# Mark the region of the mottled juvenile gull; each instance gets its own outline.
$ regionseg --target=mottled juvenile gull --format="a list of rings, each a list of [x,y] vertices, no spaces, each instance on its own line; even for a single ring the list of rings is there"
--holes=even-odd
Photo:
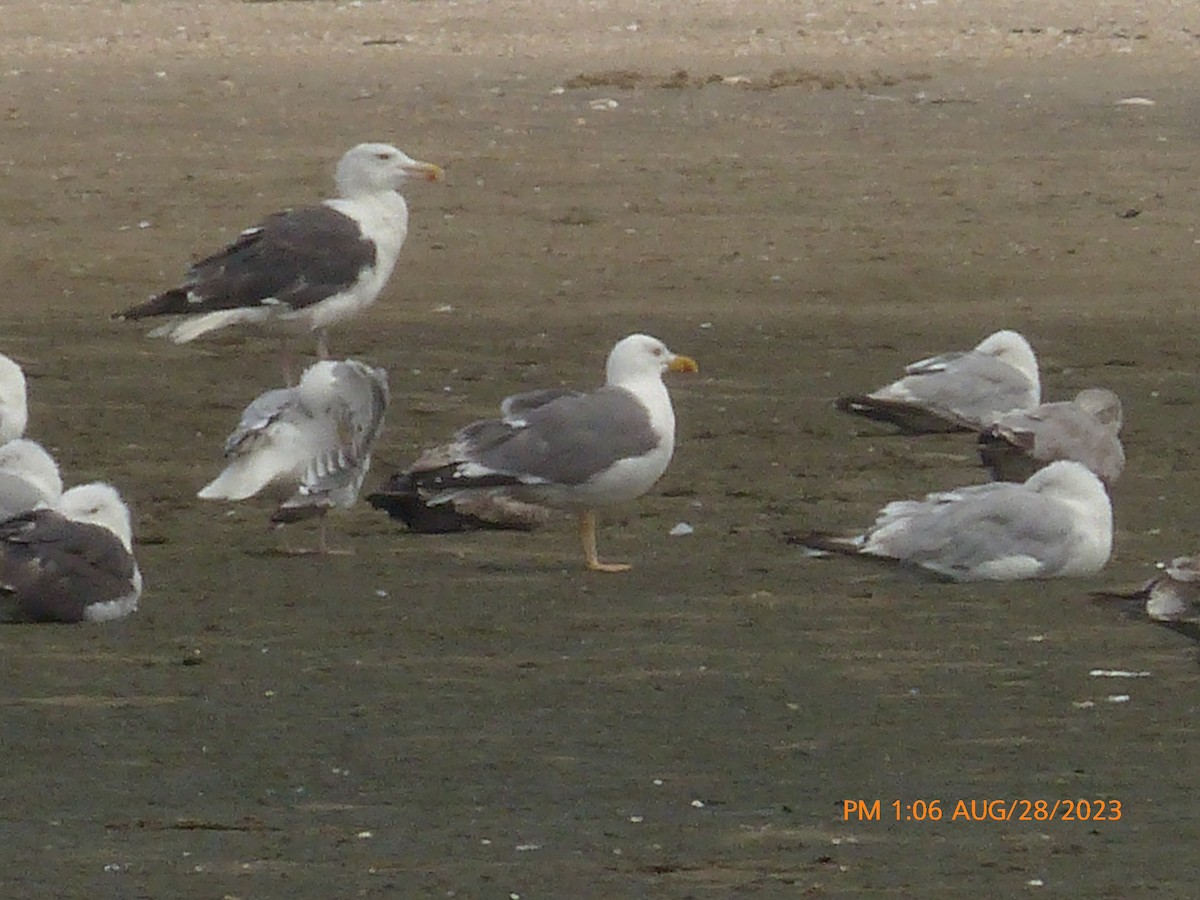
[[[282,502],[271,519],[277,525],[312,517],[320,517],[318,553],[332,553],[326,543],[325,514],[332,507],[347,508],[354,503],[370,465],[372,447],[381,431],[389,396],[386,372],[355,360],[317,362],[306,369],[296,387],[266,391],[244,410],[238,426],[225,443],[225,455],[229,462],[221,474],[198,493],[199,498],[236,501],[249,498],[271,485],[280,490]]]
[[[17,438],[0,446],[0,521],[21,513],[41,507],[52,506],[57,503],[62,493],[63,485],[58,466],[52,456],[37,442],[24,438]]]
[[[909,433],[927,433],[983,429],[992,423],[997,416],[1012,410],[1029,409],[1040,403],[1040,382],[1037,359],[1028,341],[1016,331],[1002,330],[990,335],[970,351],[947,353],[907,365],[904,377],[869,394],[844,396],[835,401],[838,409],[878,421],[890,423]]]
[[[1125,604],[1124,612],[1128,617],[1148,620],[1184,635],[1200,644],[1200,555],[1176,557],[1168,563],[1158,563],[1159,574],[1145,582],[1140,588],[1132,591],[1105,591],[1092,593],[1093,599],[1101,601],[1133,601],[1133,605]]]
[[[23,435],[28,422],[27,391],[26,378],[20,366],[7,356],[0,354],[0,443],[5,443]]]
[[[596,510],[640,497],[655,484],[667,468],[674,450],[675,418],[663,372],[694,372],[699,369],[693,359],[672,353],[659,339],[636,333],[618,341],[607,358],[605,386],[588,393],[569,392],[520,394],[507,400],[500,419],[478,421],[460,431],[442,453],[432,457],[428,468],[412,470],[424,500],[437,505],[480,496],[502,497],[576,512],[586,567],[607,573],[628,570],[629,565],[600,562],[596,549]]]
[[[1112,539],[1112,512],[1108,494],[1099,479],[1080,463],[1059,460],[1043,468],[1023,483],[996,482],[927,495],[923,500],[889,502],[866,533],[842,538],[818,533],[791,540],[815,549],[894,559],[928,570],[953,581],[1013,580],[1088,575],[1100,571],[1110,558]]]
[[[129,511],[112,485],[91,482],[65,491],[54,508],[33,510],[0,523],[0,622],[57,622],[108,621],[128,615],[136,609],[142,590],[142,577],[132,552],[132,525]]]
[[[280,320],[296,330],[316,331],[318,357],[328,358],[327,329],[361,311],[376,299],[391,275],[408,231],[408,207],[398,190],[408,179],[437,180],[442,176],[440,167],[413,159],[388,143],[363,143],[348,151],[337,164],[335,180],[339,196],[318,205],[278,212],[244,232],[227,248],[191,266],[182,285],[117,314],[116,318],[133,320],[158,316],[181,317],[151,332],[151,336],[164,336],[183,344],[211,331],[235,324]]]
[[[1090,388],[1079,392],[1073,400],[1043,404],[1029,410],[1009,412],[1001,416],[979,436],[979,452],[982,463],[997,480],[1022,481],[1046,463],[1062,459],[1074,460],[1085,465],[1110,487],[1119,478],[1125,463],[1125,455],[1119,435],[1122,424],[1122,406],[1118,396],[1108,389]]]

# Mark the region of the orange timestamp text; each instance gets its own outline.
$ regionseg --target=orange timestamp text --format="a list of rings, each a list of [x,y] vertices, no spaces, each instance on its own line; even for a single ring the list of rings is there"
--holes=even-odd
[[[882,800],[848,799],[843,801],[843,821],[870,821],[1027,822],[1074,821],[1085,822],[1120,821],[1123,814],[1122,801],[1114,799],[960,799],[954,802],[937,799],[893,800],[886,803]]]

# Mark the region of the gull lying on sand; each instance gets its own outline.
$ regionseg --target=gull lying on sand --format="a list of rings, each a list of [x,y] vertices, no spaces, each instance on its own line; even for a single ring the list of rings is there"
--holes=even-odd
[[[996,482],[927,495],[923,500],[889,502],[866,533],[840,538],[820,533],[789,539],[812,549],[893,559],[925,569],[953,581],[1013,580],[1090,575],[1102,569],[1110,557],[1112,541],[1112,509],[1107,492],[1097,477],[1079,462],[1059,461],[1046,466],[1023,483]]]
[[[63,493],[53,509],[46,508],[29,511],[0,523],[0,622],[60,622],[107,621],[124,617],[136,610],[142,590],[142,577],[132,552],[132,527],[130,513],[115,488],[102,482],[77,486]]]
[[[844,396],[835,401],[839,410],[892,424],[909,433],[929,433],[984,429],[1003,413],[1035,407],[1040,401],[1040,382],[1037,359],[1028,341],[1016,331],[1003,330],[992,334],[970,351],[949,353],[921,360],[906,366],[904,377],[869,394]]]
[[[1080,462],[1100,477],[1107,486],[1114,484],[1124,468],[1125,454],[1119,435],[1122,424],[1122,406],[1118,396],[1108,389],[1090,388],[1079,392],[1073,400],[1042,404],[1030,410],[1009,412],[1001,416],[979,436],[980,460],[996,480],[1022,481],[1049,462],[1065,459]]]

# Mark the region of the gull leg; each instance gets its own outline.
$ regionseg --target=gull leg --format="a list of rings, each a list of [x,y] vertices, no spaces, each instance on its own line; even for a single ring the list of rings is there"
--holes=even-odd
[[[317,355],[319,360],[326,360],[330,358],[328,343],[328,334],[327,329],[323,328],[317,330]]]
[[[319,520],[319,531],[317,553],[321,555],[354,555],[355,551],[352,549],[331,548],[327,542],[326,527],[326,518],[323,514]]]
[[[587,510],[579,514],[579,530],[586,566],[589,570],[609,573],[622,572],[631,569],[631,565],[616,563],[603,563],[598,559],[596,547],[596,516],[594,511]]]
[[[285,386],[292,387],[297,384],[296,370],[296,361],[289,342],[286,336],[281,338],[281,350],[282,366]]]
[[[347,556],[356,554],[353,549],[347,549],[333,548],[328,545],[326,530],[326,518],[323,512],[318,521],[318,540],[316,548],[300,548],[287,545],[280,547],[279,552],[287,556],[310,556],[314,555],[323,556]],[[283,526],[277,523],[273,527],[278,528]]]

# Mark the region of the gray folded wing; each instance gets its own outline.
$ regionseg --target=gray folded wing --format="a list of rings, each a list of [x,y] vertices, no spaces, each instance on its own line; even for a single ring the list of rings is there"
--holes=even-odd
[[[515,427],[501,423],[476,423],[467,437],[468,460],[490,473],[511,477],[519,482],[564,485],[580,485],[611,468],[618,460],[646,455],[658,446],[661,439],[652,426],[648,411],[629,391],[618,387],[605,387],[591,393],[565,395],[525,412],[522,417],[525,425]]]
[[[924,501],[905,501],[887,506],[867,537],[864,552],[896,558],[927,568],[953,580],[971,580],[1000,563],[1029,570],[1028,578],[1037,572],[1054,572],[1065,566],[1075,549],[1075,524],[1069,513],[1060,505],[1019,485],[998,483],[970,488],[958,502],[951,501],[955,491]]]

